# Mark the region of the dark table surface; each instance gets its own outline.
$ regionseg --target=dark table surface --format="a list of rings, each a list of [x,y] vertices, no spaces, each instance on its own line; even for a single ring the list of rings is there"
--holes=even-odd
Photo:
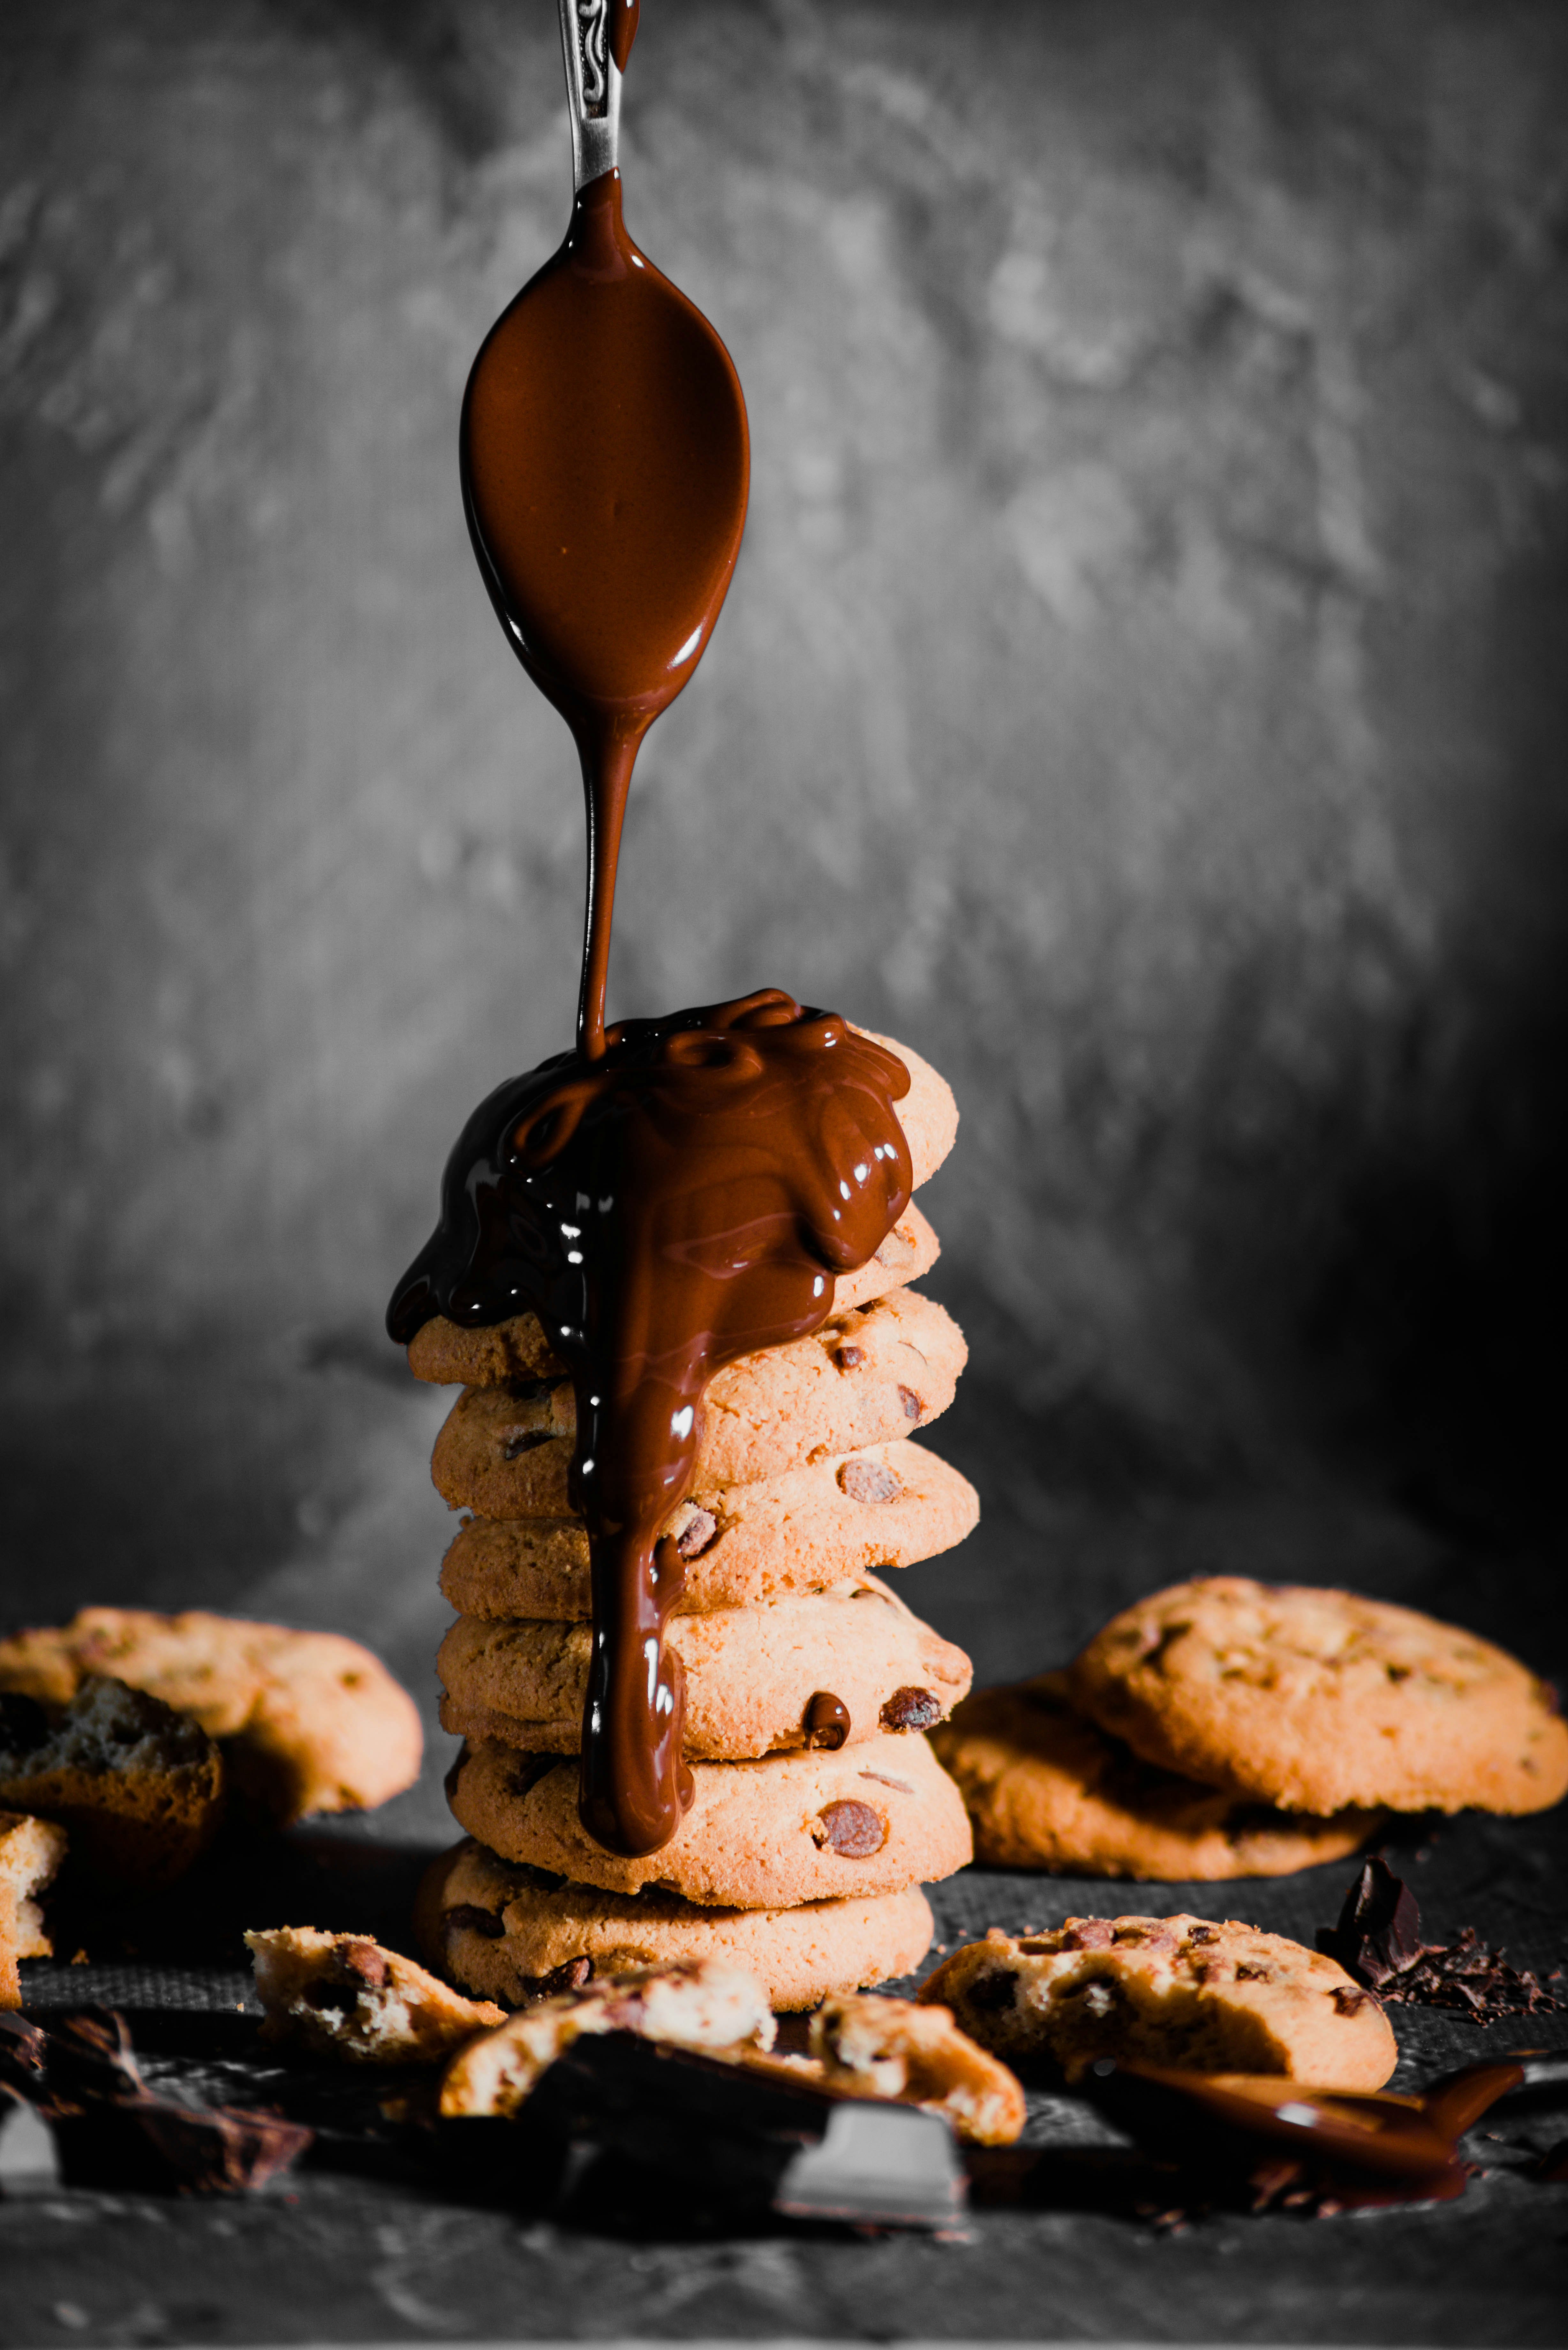
[[[1568,2106],[1489,2115],[1466,2146],[1480,2170],[1459,2202],[1310,2219],[1293,2214],[1204,2216],[1175,2232],[1097,2210],[976,2208],[957,2242],[895,2233],[869,2240],[826,2229],[643,2230],[633,2215],[541,2217],[431,2179],[358,2174],[329,2149],[261,2195],[223,2201],[67,2189],[10,2169],[0,2203],[0,2337],[12,2344],[130,2344],[658,2339],[889,2338],[1431,2344],[1557,2344],[1568,2330],[1568,2189],[1532,2178],[1533,2158],[1568,2133]],[[152,2075],[216,2095],[243,2094],[275,2059],[257,2047],[254,1995],[213,1911],[207,1957],[26,1968],[25,1996],[36,2014],[102,2001],[125,2012]],[[1414,1824],[1385,1849],[1418,1892],[1426,1932],[1436,1939],[1471,1923],[1544,1976],[1562,1962],[1566,1823],[1561,1814],[1536,1820]],[[971,1869],[933,1892],[940,1943],[1111,1909],[1231,1914],[1305,1940],[1334,1916],[1354,1865],[1344,1862],[1275,1883],[1124,1887]],[[427,1848],[344,1829],[296,1832],[244,1887],[254,1918],[292,1916],[408,1942],[407,1900]],[[1568,2013],[1477,2027],[1451,2011],[1393,2010],[1402,2055],[1396,2087],[1505,2047],[1568,2045]],[[1073,2100],[1032,2092],[1028,2139],[1070,2146],[1105,2137],[1103,2126]],[[292,2067],[286,2085],[298,2099],[364,2096],[362,2083]]]

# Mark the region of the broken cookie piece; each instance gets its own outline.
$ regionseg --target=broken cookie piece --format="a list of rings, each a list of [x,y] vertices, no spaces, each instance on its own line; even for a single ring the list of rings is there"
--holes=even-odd
[[[961,2139],[981,2145],[1007,2145],[1018,2138],[1025,2117],[1025,2097],[1015,2074],[961,2030],[948,2007],[878,1995],[848,1995],[827,1999],[810,2022],[810,2050],[822,2065],[822,2085],[832,2092],[919,2105],[944,2116]]]
[[[1379,2088],[1393,2072],[1398,2051],[1382,2006],[1334,1960],[1289,1939],[1232,1921],[1215,1922],[1180,1914],[1170,1917],[1071,1918],[1058,1929],[1012,1938],[997,1930],[953,1953],[922,1986],[919,2000],[950,2006],[961,2028],[984,2047],[1008,2059],[1047,2058],[1072,2082],[1106,2056],[1187,2071],[1276,2074],[1345,2090]]]
[[[223,1817],[225,1774],[217,1745],[196,1722],[152,1697],[108,1677],[83,1678],[69,1703],[54,1718],[32,1698],[0,1693],[0,1804],[57,1824],[69,1837],[73,1869],[124,1889],[156,1890],[177,1880],[212,1840]]]
[[[493,2031],[460,2050],[450,2064],[441,2085],[440,2110],[447,2117],[507,2117],[517,2112],[546,2068],[581,2035],[621,2032],[672,2046],[716,2053],[771,2047],[776,2028],[763,1984],[746,1971],[713,1961],[694,1960],[659,1967],[636,1969],[519,2011]]]
[[[488,2002],[471,2000],[453,1991],[419,1965],[368,1938],[293,1927],[247,1931],[244,1938],[253,1955],[257,1991],[265,2012],[262,2037],[358,2063],[399,2064],[433,2063],[502,2021],[504,2011]]]
[[[20,1960],[51,1956],[52,1949],[36,1897],[49,1885],[64,1858],[67,1842],[66,1832],[56,1822],[0,1811],[0,2009],[15,2009],[21,2003],[17,1963]]]

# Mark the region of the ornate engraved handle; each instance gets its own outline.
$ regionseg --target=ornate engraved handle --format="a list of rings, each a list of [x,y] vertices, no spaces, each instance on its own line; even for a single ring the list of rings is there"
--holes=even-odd
[[[575,187],[578,189],[617,165],[621,76],[609,52],[608,20],[611,0],[558,0],[573,143]]]

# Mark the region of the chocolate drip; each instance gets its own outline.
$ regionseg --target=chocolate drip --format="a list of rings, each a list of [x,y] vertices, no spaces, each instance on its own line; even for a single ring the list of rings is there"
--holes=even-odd
[[[638,1856],[667,1844],[691,1795],[680,1752],[680,1660],[664,1653],[664,1625],[679,1598],[685,1569],[676,1543],[657,1534],[691,1490],[702,1392],[714,1371],[744,1353],[788,1342],[819,1326],[831,1308],[834,1278],[868,1261],[909,1202],[913,1170],[893,1105],[909,1088],[903,1064],[832,1014],[806,1010],[775,989],[732,1003],[611,1027],[600,1060],[564,1054],[498,1089],[471,1118],[446,1166],[438,1229],[400,1284],[387,1318],[391,1337],[405,1345],[436,1314],[474,1327],[533,1309],[573,1378],[578,1419],[571,1492],[589,1530],[594,1613],[593,1651],[584,1725],[580,1811],[586,1827],[609,1849]]]
[[[465,391],[460,436],[463,503],[475,555],[504,629],[530,676],[568,722],[579,752],[588,817],[588,910],[577,1028],[578,1054],[590,1062],[602,1055],[610,930],[620,836],[633,765],[644,733],[685,685],[705,648],[730,583],[743,529],[750,472],[745,411],[738,378],[722,342],[696,307],[641,255],[623,227],[620,173],[612,169],[577,192],[566,241],[496,321],[475,359]],[[610,38],[630,47],[624,7],[613,8]]]
[[[607,44],[610,56],[619,72],[624,74],[639,26],[641,0],[608,0]]]
[[[851,1715],[842,1700],[831,1691],[817,1691],[808,1702],[803,1721],[807,1747],[835,1752],[842,1748],[847,1739],[851,1726]]]

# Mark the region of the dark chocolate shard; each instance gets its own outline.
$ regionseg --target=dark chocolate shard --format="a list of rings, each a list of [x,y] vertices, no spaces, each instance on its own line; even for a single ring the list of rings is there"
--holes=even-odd
[[[289,2168],[312,2142],[314,2131],[267,2108],[250,2109],[179,2102],[146,2089],[122,2017],[101,2008],[67,2017],[47,2031],[7,2018],[0,2041],[0,2075],[5,2087],[29,2102],[54,2133],[63,2182],[74,2186],[159,2192],[249,2192]]]
[[[964,2171],[950,2133],[940,2118],[910,2106],[828,2096],[808,2084],[789,2082],[621,2033],[581,2037],[555,2062],[528,2102],[524,2123],[636,2166],[649,2195],[674,2181],[681,2207],[877,2229],[948,2230],[962,2222],[966,2196]]]
[[[1414,1895],[1378,1856],[1368,1859],[1349,1888],[1334,1928],[1319,1928],[1315,1941],[1319,1951],[1333,1958],[1363,1987],[1376,1991],[1392,1977],[1422,1955],[1419,1911]]]

